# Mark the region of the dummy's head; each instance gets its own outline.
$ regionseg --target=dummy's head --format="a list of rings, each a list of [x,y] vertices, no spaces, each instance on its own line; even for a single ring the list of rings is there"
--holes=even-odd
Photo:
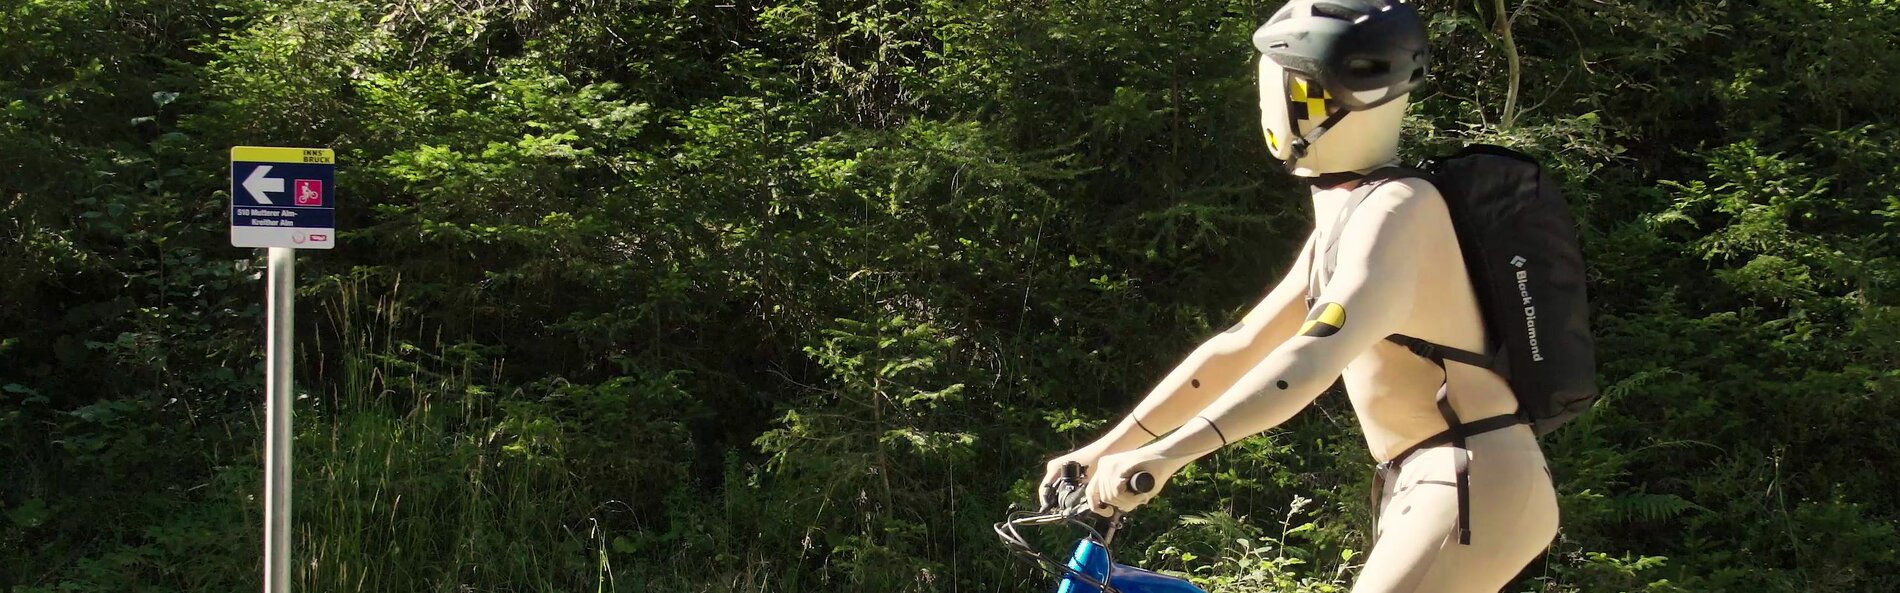
[[[1405,0],[1291,0],[1254,34],[1253,42],[1262,55],[1259,71],[1262,123],[1270,151],[1296,175],[1309,176],[1371,168],[1395,157],[1408,93],[1425,81],[1429,57],[1423,23],[1415,9]]]

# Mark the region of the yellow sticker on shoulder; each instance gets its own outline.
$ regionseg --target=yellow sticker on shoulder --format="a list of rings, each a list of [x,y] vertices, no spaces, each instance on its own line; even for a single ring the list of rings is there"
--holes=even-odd
[[[1336,303],[1327,302],[1313,309],[1299,333],[1300,336],[1317,337],[1327,337],[1335,334],[1343,327],[1346,317],[1346,313],[1343,307]]]

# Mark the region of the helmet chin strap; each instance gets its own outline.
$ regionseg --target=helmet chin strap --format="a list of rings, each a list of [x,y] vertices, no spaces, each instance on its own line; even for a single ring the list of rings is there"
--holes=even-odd
[[[1297,119],[1290,121],[1294,137],[1290,144],[1294,157],[1288,161],[1290,165],[1293,160],[1304,157],[1309,147],[1348,115],[1349,111],[1340,108],[1331,114],[1310,132],[1301,135]]]
[[[1304,156],[1308,146],[1315,142],[1333,127],[1342,121],[1350,112],[1344,109],[1340,109],[1331,114],[1310,132],[1303,135],[1298,135],[1298,123],[1294,122],[1296,137],[1292,144],[1297,157]]]
[[[1330,115],[1311,131],[1303,135],[1299,131],[1299,121],[1289,118],[1294,138],[1289,143],[1289,147],[1292,153],[1290,157],[1284,161],[1285,168],[1290,173],[1298,169],[1298,161],[1305,156],[1310,145],[1315,142],[1331,128],[1339,123],[1349,112],[1343,108]]]
[[[1292,155],[1285,161],[1286,171],[1291,172],[1297,168],[1297,161],[1305,156],[1309,147],[1333,127],[1342,121],[1349,111],[1343,108],[1334,110],[1310,132],[1302,133],[1300,129],[1300,120],[1293,117],[1293,106],[1294,100],[1291,92],[1283,92],[1291,134],[1289,145]],[[1285,72],[1282,89],[1292,89],[1292,72]],[[1318,81],[1312,81],[1310,85],[1317,85]]]

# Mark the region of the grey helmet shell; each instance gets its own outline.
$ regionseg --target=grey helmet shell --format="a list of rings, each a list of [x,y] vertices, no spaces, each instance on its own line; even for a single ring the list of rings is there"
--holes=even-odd
[[[1255,48],[1288,71],[1316,82],[1348,112],[1376,108],[1410,92],[1425,81],[1430,57],[1425,26],[1415,7],[1405,0],[1291,0],[1252,35]]]

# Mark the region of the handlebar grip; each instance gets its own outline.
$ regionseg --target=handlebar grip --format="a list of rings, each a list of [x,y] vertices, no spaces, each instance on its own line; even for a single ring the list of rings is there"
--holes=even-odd
[[[1156,486],[1156,481],[1153,475],[1149,472],[1143,471],[1136,474],[1127,479],[1125,486],[1129,492],[1137,494],[1145,494],[1153,490]]]

